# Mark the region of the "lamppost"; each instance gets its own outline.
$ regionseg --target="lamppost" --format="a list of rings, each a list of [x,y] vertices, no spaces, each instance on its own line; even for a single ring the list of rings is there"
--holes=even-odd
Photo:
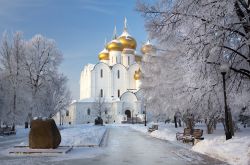
[[[134,115],[136,116],[136,125],[137,123],[137,118],[138,114]]]
[[[144,103],[144,123],[145,121],[144,126],[147,126],[146,115],[146,103]]]
[[[220,67],[221,75],[222,73],[223,83],[224,99],[225,115],[225,130],[226,140],[231,139],[232,137],[231,129],[229,123],[229,115],[230,111],[229,113],[230,110],[227,105],[226,87],[225,76],[228,71],[229,71],[229,67],[228,64],[222,64]]]
[[[132,120],[132,124],[134,124],[133,119],[133,111],[134,113],[133,109],[131,114]]]

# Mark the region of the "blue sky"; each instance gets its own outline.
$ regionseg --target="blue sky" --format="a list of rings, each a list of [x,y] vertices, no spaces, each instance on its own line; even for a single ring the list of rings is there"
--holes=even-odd
[[[56,41],[58,48],[63,52],[64,60],[60,67],[60,71],[66,75],[69,80],[68,84],[71,91],[73,99],[79,99],[79,81],[80,73],[86,63],[98,63],[98,54],[103,48],[105,38],[109,41],[112,36],[114,26],[116,23],[118,35],[120,35],[123,29],[123,25],[124,17],[127,17],[129,33],[137,40],[137,51],[139,51],[140,46],[147,39],[147,35],[145,31],[143,19],[138,12],[135,11],[136,0],[0,0],[0,34],[7,30],[9,32],[22,31],[26,40],[37,34],[41,34],[48,38],[52,38]]]

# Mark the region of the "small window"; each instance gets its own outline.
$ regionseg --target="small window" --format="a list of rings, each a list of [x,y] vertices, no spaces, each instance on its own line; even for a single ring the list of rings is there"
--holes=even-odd
[[[130,56],[128,56],[128,65],[130,65]]]
[[[119,89],[117,93],[118,97],[120,97],[120,91]]]
[[[87,113],[89,116],[91,112],[90,108],[88,108]]]
[[[100,92],[100,97],[103,97],[103,89],[101,89]]]
[[[106,108],[105,110],[105,114],[108,114],[108,110]]]
[[[117,77],[119,80],[120,76],[120,71],[118,69],[117,73]]]
[[[100,75],[101,79],[103,76],[103,70],[101,68]]]
[[[66,116],[69,116],[69,111],[66,111]]]
[[[118,57],[116,57],[116,63],[118,63]]]

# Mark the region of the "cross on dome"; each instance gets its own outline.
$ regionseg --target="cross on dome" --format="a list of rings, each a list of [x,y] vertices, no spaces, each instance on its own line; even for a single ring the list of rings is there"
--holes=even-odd
[[[116,39],[117,39],[117,35],[116,24],[114,27],[113,36],[113,40]]]
[[[125,16],[124,23],[124,31],[127,31],[127,18]]]

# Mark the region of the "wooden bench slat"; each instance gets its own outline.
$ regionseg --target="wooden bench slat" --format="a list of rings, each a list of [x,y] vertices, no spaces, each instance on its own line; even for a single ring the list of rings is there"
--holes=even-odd
[[[201,129],[194,129],[192,130],[188,128],[185,128],[183,133],[181,133],[177,132],[176,134],[176,138],[177,140],[181,140],[184,142],[182,143],[187,143],[192,142],[194,146],[194,142],[197,140],[195,139],[200,140],[204,140],[204,137],[202,137],[203,134],[203,130]]]

